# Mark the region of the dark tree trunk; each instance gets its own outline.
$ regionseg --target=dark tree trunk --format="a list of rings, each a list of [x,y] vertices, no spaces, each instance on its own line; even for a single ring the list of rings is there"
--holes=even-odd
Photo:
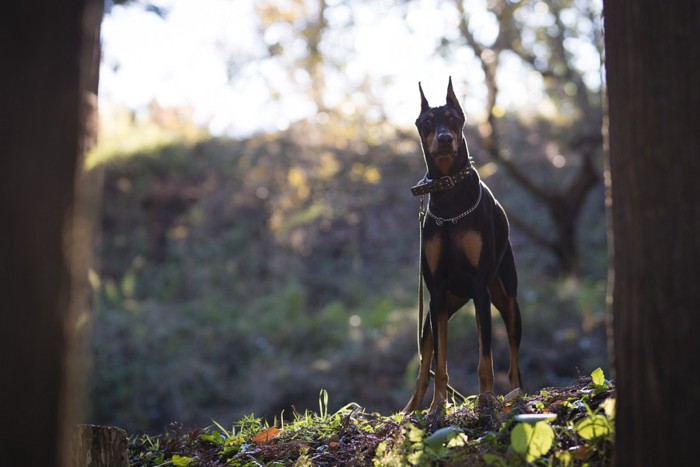
[[[7,3],[0,17],[0,45],[2,57],[0,123],[0,236],[0,296],[3,302],[0,317],[0,415],[0,464],[16,466],[54,466],[63,464],[69,424],[74,422],[76,385],[70,369],[74,368],[68,355],[75,350],[76,318],[79,311],[83,312],[88,244],[83,227],[86,223],[80,209],[78,183],[84,150],[91,144],[94,125],[87,125],[95,110],[99,55],[99,30],[102,8],[101,0],[37,0]]]
[[[700,284],[700,130],[700,42],[697,35],[700,30],[700,4],[694,0],[665,1],[661,0],[612,0],[605,2],[606,66],[609,97],[609,144],[611,183],[614,281],[612,326],[618,396],[616,458],[619,466],[697,465],[697,427],[700,414],[700,374],[697,360],[700,355]]]

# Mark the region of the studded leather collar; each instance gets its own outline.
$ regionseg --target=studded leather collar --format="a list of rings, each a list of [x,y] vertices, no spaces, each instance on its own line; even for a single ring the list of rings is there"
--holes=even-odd
[[[429,179],[427,174],[419,183],[411,188],[411,191],[414,196],[421,196],[426,194],[433,193],[450,189],[456,185],[466,180],[472,170],[471,164],[468,164],[465,168],[454,174],[441,177],[436,180]]]

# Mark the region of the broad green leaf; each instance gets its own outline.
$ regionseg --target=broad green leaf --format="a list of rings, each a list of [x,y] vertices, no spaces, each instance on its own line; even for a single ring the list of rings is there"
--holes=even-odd
[[[438,447],[443,446],[461,433],[461,431],[458,427],[454,426],[450,426],[448,427],[440,428],[433,433],[424,440],[424,443],[428,446],[434,449]]]
[[[583,439],[590,440],[611,434],[612,428],[610,422],[605,416],[599,414],[595,414],[584,418],[576,423],[574,427],[575,430]]]
[[[560,451],[555,454],[555,456],[559,461],[563,467],[567,467],[571,464],[572,460],[572,456],[570,452],[566,451]]]
[[[520,423],[515,426],[511,434],[511,444],[515,452],[524,455],[528,450],[528,448],[534,429],[533,427],[524,423]]]
[[[534,424],[520,423],[513,430],[511,434],[511,444],[514,451],[524,457],[527,462],[531,462],[545,454],[550,450],[554,439],[554,433],[551,427],[545,422],[538,422]]]
[[[605,414],[609,419],[613,420],[615,417],[615,406],[616,400],[613,398],[608,398],[600,404],[600,408],[604,409]]]
[[[215,444],[219,444],[219,439],[213,435],[211,434],[203,434],[199,437],[202,441],[211,443]],[[214,432],[217,433],[218,435],[218,432]]]
[[[195,459],[188,457],[176,455],[173,455],[172,459],[171,460],[172,464],[176,467],[186,467],[190,465],[190,463]]]
[[[591,373],[591,375],[592,381],[595,386],[600,386],[605,384],[605,381],[604,374],[603,370],[599,367]]]

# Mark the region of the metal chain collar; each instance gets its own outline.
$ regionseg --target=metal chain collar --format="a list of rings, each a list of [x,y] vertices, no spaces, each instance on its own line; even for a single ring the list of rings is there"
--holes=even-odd
[[[477,199],[474,205],[470,208],[457,216],[450,218],[442,218],[435,215],[430,211],[429,204],[426,210],[426,214],[435,220],[436,224],[440,226],[447,222],[452,222],[450,223],[455,224],[461,219],[468,215],[475,210],[480,203],[482,196],[483,189],[481,183],[479,183],[479,194]]]

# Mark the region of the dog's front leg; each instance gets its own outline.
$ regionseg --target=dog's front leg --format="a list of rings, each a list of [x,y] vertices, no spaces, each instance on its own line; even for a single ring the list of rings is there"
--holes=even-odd
[[[429,385],[430,375],[430,371],[433,355],[433,340],[431,332],[430,314],[429,312],[423,324],[420,352],[421,363],[414,393],[402,412],[407,413],[417,410],[422,402]]]
[[[430,406],[429,412],[432,416],[438,414],[442,410],[447,397],[447,388],[449,380],[447,369],[447,355],[448,321],[449,317],[446,306],[445,299],[442,295],[436,300],[431,299],[431,320],[435,359],[435,378],[433,399]]]
[[[479,287],[480,290],[476,291],[474,298],[474,302],[476,314],[476,320],[478,331],[479,352],[478,375],[480,396],[486,394],[493,396],[494,377],[491,347],[491,303],[489,291],[484,287]]]

